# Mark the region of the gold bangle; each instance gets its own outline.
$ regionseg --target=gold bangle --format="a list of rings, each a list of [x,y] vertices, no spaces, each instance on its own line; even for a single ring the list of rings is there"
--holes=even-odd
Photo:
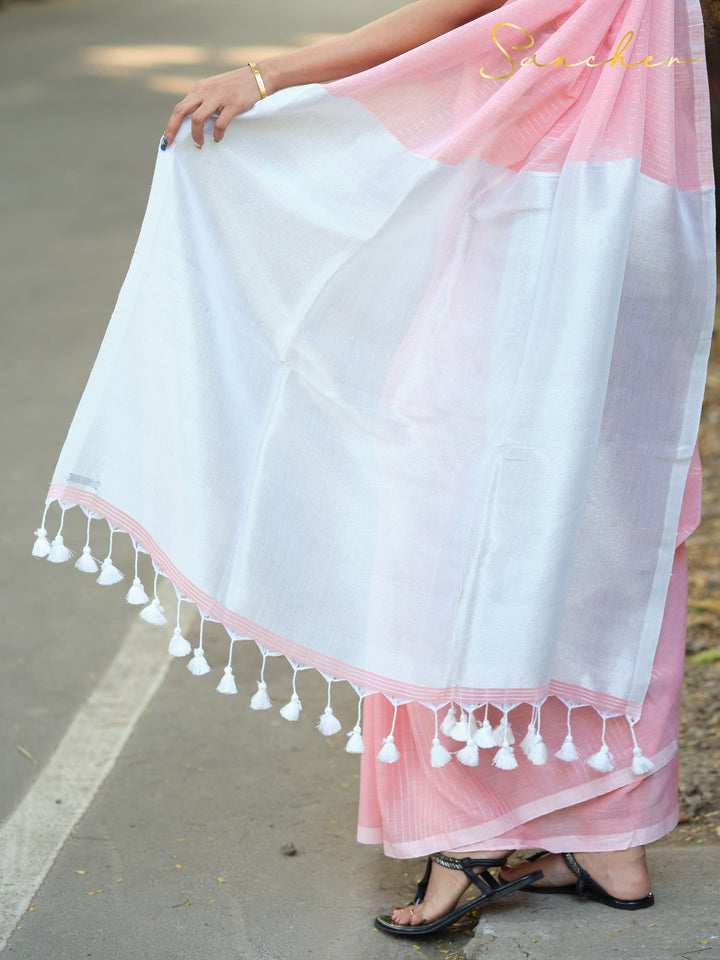
[[[259,90],[261,99],[267,98],[267,92],[263,80],[256,63],[250,61],[247,65],[250,67],[255,77]]]

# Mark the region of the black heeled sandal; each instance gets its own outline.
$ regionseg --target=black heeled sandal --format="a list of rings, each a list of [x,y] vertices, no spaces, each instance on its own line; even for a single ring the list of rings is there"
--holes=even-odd
[[[570,870],[577,876],[576,883],[560,887],[537,887],[529,885],[524,888],[527,892],[542,894],[571,894],[607,905],[617,909],[630,910],[642,909],[652,906],[655,901],[652,891],[644,898],[633,900],[626,900],[613,897],[605,891],[577,861],[574,855],[570,853],[560,854]],[[532,861],[548,854],[541,853],[527,859]]]
[[[501,882],[488,872],[490,868],[503,866],[508,858],[457,858],[438,853],[428,858],[424,876],[417,885],[414,905],[421,903],[424,898],[430,878],[432,863],[453,869],[462,870],[470,880],[481,892],[480,896],[459,906],[436,920],[414,926],[394,924],[390,916],[385,915],[376,917],[374,922],[377,929],[397,936],[418,936],[432,933],[454,922],[476,907],[496,900],[514,891],[523,889],[536,880],[541,879],[543,872],[539,870],[507,883]],[[473,871],[476,866],[485,868],[478,875]]]

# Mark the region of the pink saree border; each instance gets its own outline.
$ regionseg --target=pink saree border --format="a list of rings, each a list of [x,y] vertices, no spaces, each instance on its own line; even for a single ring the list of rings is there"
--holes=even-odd
[[[87,508],[132,537],[149,556],[161,575],[168,577],[183,597],[193,602],[205,617],[220,623],[233,635],[238,634],[296,663],[313,668],[328,676],[349,682],[366,693],[381,692],[390,700],[401,702],[415,701],[427,705],[444,705],[451,701],[468,705],[531,703],[540,705],[549,695],[573,704],[592,707],[609,716],[628,716],[634,719],[640,716],[641,704],[601,694],[588,689],[553,680],[544,688],[485,689],[456,687],[452,688],[430,688],[401,683],[341,662],[310,650],[251,621],[227,607],[193,583],[174,563],[144,527],[123,511],[94,493],[71,485],[51,484],[45,505],[55,502],[68,508],[74,506]]]

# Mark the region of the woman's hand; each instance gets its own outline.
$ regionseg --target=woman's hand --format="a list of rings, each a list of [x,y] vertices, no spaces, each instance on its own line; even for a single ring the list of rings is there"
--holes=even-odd
[[[501,6],[506,0],[417,0],[350,33],[316,44],[264,58],[258,65],[268,95],[287,87],[315,83],[324,83],[361,72],[397,56],[467,22]],[[214,114],[218,114],[214,127],[214,139],[219,142],[233,117],[250,109],[260,98],[259,87],[250,66],[242,68],[199,81],[173,111],[165,133],[164,149],[172,143],[184,118],[192,114],[192,138],[198,147],[204,143],[204,124]]]
[[[173,141],[184,118],[192,114],[192,139],[199,148],[204,144],[204,125],[213,114],[218,114],[213,130],[213,137],[216,142],[221,141],[230,122],[235,116],[248,110],[261,98],[258,84],[250,67],[245,67],[207,78],[198,81],[190,91],[175,107],[164,133],[168,147]]]

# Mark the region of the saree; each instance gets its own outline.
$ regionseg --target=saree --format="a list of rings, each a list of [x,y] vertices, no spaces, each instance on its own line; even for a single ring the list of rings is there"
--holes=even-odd
[[[477,767],[482,752],[498,769],[577,763],[607,774],[616,764],[642,778],[654,768],[636,737],[661,632],[686,481],[697,434],[714,305],[714,208],[702,23],[697,0],[512,0],[504,6],[362,74],[277,92],[233,121],[222,143],[195,150],[187,123],[170,149],[159,152],[148,206],[129,271],[54,473],[32,553],[58,563],[72,559],[62,534],[65,510],[78,505],[88,516],[88,539],[75,564],[107,587],[123,579],[112,559],[113,535],[122,530],[134,540],[137,563],[127,597],[151,623],[172,620],[148,592],[147,561],[200,611],[202,632],[193,644],[172,626],[168,649],[198,675],[217,670],[219,693],[236,693],[231,656],[235,642],[255,641],[262,657],[285,656],[291,668],[280,714],[292,721],[301,715],[299,671],[314,667],[328,680],[328,704],[317,728],[329,736],[343,726],[332,710],[332,683],[348,680],[360,696],[382,694],[393,707],[377,756],[389,764],[400,757],[394,734],[399,706],[419,703],[432,719],[426,747],[434,769],[454,759],[439,737],[440,727],[465,743],[454,758]],[[542,740],[542,710],[548,700],[559,701],[568,717],[567,738],[555,755]],[[201,641],[206,620],[224,624],[230,640],[227,664],[208,664]],[[569,722],[576,707],[591,708],[596,746],[579,756]],[[625,717],[629,746],[614,762],[606,738],[607,721]],[[511,714],[525,710],[529,739],[515,749]],[[360,712],[349,721],[348,750],[363,752]],[[252,708],[273,707],[262,670]]]
[[[687,609],[687,565],[684,541],[700,522],[701,472],[697,456],[692,464],[685,493],[675,555],[660,637],[642,716],[637,725],[637,735],[654,764],[652,775],[639,777],[623,766],[601,773],[586,764],[566,763],[539,766],[524,763],[513,775],[509,792],[503,774],[490,764],[470,767],[455,763],[433,770],[424,749],[430,732],[427,711],[411,703],[399,710],[395,735],[402,758],[393,765],[377,763],[374,755],[388,721],[391,707],[381,695],[368,698],[365,705],[365,737],[371,747],[362,754],[357,840],[362,843],[382,844],[386,855],[397,858],[421,857],[442,849],[470,855],[479,850],[613,851],[651,843],[669,833],[678,822],[678,732],[684,668]],[[551,697],[542,710],[543,736],[552,750],[563,742],[567,727],[563,703]],[[591,709],[573,711],[573,740],[580,755],[591,755],[596,734]],[[611,754],[620,757],[632,748],[631,737],[621,717],[607,721],[607,741]],[[513,722],[522,731],[531,711],[526,705],[513,712]]]

